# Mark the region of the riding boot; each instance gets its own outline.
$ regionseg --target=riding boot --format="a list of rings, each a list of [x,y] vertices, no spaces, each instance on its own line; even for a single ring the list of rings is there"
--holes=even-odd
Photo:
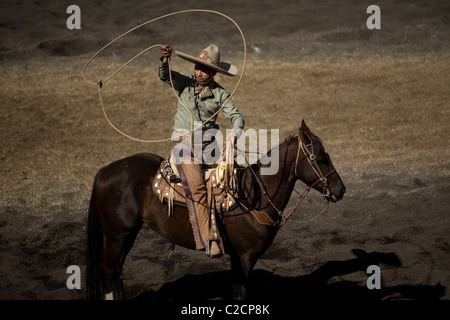
[[[209,251],[209,255],[212,257],[217,257],[222,255],[223,254],[219,246],[218,241],[211,241],[210,249]]]

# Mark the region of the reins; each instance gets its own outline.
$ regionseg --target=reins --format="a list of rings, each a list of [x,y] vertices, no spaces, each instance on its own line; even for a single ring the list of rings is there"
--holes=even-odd
[[[299,196],[296,201],[296,203],[293,207],[286,215],[282,215],[279,227],[281,228],[287,221],[295,211],[297,208],[305,198],[309,192],[317,183],[321,182],[321,179],[319,179],[311,185],[306,187],[302,194],[299,194]],[[334,169],[327,174],[322,177],[326,178],[337,171],[338,170]],[[327,200],[327,205],[316,217],[322,214],[323,212],[328,210],[328,202]],[[294,191],[298,192],[294,188]]]
[[[334,169],[325,175],[324,176],[321,170],[316,161],[316,158],[314,152],[309,150],[308,147],[301,138],[299,135],[298,141],[299,139],[298,149],[296,158],[295,169],[295,174],[297,177],[297,170],[299,158],[300,150],[302,150],[307,160],[311,167],[317,175],[318,179],[311,185],[306,187],[302,194],[301,194],[294,189],[299,195],[293,208],[285,215],[281,215],[281,219],[279,227],[281,228],[287,221],[306,197],[311,189],[315,186],[320,182],[326,184],[326,188],[328,188],[328,183],[327,178],[338,170]],[[317,216],[328,210],[328,200],[327,205]],[[311,146],[313,149],[312,139],[305,133],[309,138],[311,142]]]

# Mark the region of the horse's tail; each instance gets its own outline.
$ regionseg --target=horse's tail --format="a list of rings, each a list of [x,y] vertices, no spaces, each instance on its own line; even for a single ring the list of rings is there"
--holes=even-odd
[[[86,281],[87,299],[100,299],[102,294],[101,283],[100,266],[101,256],[103,249],[103,234],[98,215],[95,196],[97,176],[95,178],[91,196],[88,216],[87,227],[86,263]]]

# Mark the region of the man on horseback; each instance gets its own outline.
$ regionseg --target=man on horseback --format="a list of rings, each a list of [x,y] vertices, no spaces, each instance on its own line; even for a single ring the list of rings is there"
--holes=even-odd
[[[220,49],[215,45],[211,45],[206,48],[196,57],[179,52],[175,52],[179,57],[195,64],[194,74],[183,74],[173,71],[169,74],[169,67],[168,62],[172,52],[171,46],[165,45],[160,47],[162,54],[158,71],[159,78],[166,83],[172,82],[174,89],[178,91],[179,98],[173,127],[172,138],[173,149],[172,151],[186,195],[187,205],[189,209],[191,222],[197,250],[206,249],[211,257],[218,256],[222,254],[218,244],[219,236],[217,230],[210,228],[210,213],[207,202],[207,193],[200,159],[203,159],[202,155],[213,142],[217,143],[213,137],[206,137],[205,132],[220,128],[216,123],[217,115],[213,116],[221,107],[226,117],[230,119],[234,130],[227,136],[226,140],[235,143],[237,139],[242,133],[245,121],[237,108],[229,98],[230,94],[216,82],[214,78],[217,72],[229,76],[233,76],[237,74],[236,66],[220,61]],[[193,146],[197,139],[192,139],[195,134],[202,134],[201,146]],[[192,121],[203,124],[198,128],[193,127]]]

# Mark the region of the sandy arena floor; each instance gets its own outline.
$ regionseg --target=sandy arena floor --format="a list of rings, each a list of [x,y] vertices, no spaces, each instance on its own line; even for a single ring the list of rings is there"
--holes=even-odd
[[[450,273],[450,147],[450,90],[450,6],[447,1],[376,1],[381,9],[381,30],[369,30],[366,26],[368,1],[348,1],[337,4],[333,1],[252,1],[210,1],[207,7],[200,1],[181,3],[162,1],[109,1],[104,3],[81,0],[76,3],[81,9],[81,30],[66,29],[67,3],[59,1],[10,1],[0,4],[0,67],[1,71],[0,154],[0,300],[77,300],[85,298],[84,282],[80,291],[66,288],[67,266],[78,265],[84,273],[84,252],[87,211],[93,178],[100,167],[133,153],[150,152],[166,156],[170,151],[170,144],[148,144],[132,141],[120,135],[109,126],[101,110],[96,89],[81,78],[81,70],[95,51],[123,32],[145,21],[167,13],[185,9],[203,8],[221,11],[235,19],[245,34],[248,53],[243,79],[233,99],[246,119],[246,128],[280,130],[281,139],[297,132],[302,118],[322,140],[347,187],[343,201],[331,205],[328,213],[315,217],[322,207],[319,193],[311,194],[310,201],[300,207],[256,266],[250,292],[255,300],[272,294],[316,299],[335,298],[372,300],[389,299],[449,299]],[[229,257],[212,260],[197,252],[177,247],[172,257],[168,258],[169,243],[144,226],[125,264],[124,279],[127,299],[231,299]],[[131,135],[144,139],[167,138],[171,130],[176,101],[169,88],[156,77],[159,50],[152,50],[128,67],[102,88],[107,110],[112,122]],[[191,13],[169,18],[140,29],[100,56],[87,71],[88,77],[97,80],[149,45],[168,42],[177,50],[195,53],[213,41],[223,47],[223,59],[232,61],[242,70],[243,47],[237,29],[226,19],[203,13]],[[369,290],[366,286],[368,265],[378,265],[381,271],[381,290]],[[190,73],[192,66],[174,58],[175,70]],[[231,91],[238,81],[220,76],[216,80]],[[222,114],[219,121],[223,129],[230,127]]]

